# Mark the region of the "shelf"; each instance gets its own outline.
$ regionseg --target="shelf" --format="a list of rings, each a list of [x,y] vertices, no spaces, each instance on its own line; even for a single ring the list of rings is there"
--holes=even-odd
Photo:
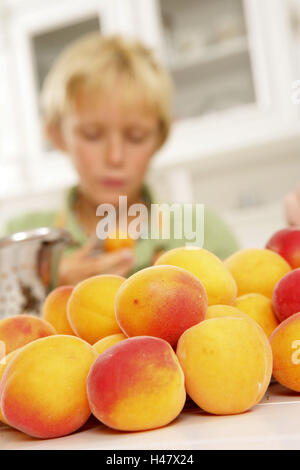
[[[248,43],[246,37],[239,38],[233,39],[229,41],[224,42],[224,44],[220,44],[207,47],[205,51],[192,57],[188,57],[184,58],[186,59],[169,61],[168,65],[172,72],[177,72],[196,67],[202,66],[216,62],[220,60],[229,59],[241,55],[247,54],[249,52]]]
[[[175,168],[181,165],[198,165],[201,160],[201,166],[213,168],[215,164],[220,165],[223,160],[225,166],[231,162],[238,163],[248,158],[253,160],[256,155],[260,156],[260,150],[270,148],[271,155],[279,150],[286,153],[295,152],[299,149],[299,126],[295,124],[284,125],[281,120],[271,114],[258,116],[255,106],[249,106],[247,113],[245,106],[241,111],[218,113],[218,120],[215,115],[208,116],[204,119],[193,119],[175,122],[170,138],[164,147],[159,151],[152,163],[152,168],[156,171]],[[232,123],[235,123],[235,132],[233,132]]]

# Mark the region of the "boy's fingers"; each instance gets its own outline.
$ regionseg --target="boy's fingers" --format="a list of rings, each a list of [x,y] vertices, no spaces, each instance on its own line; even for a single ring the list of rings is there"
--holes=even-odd
[[[300,184],[298,184],[295,191],[295,194],[299,202],[300,202]]]
[[[92,276],[102,274],[113,274],[122,276],[126,276],[134,265],[135,259],[133,255],[133,251],[128,249],[112,253],[103,253],[95,257],[83,256],[83,253],[89,252],[86,245],[81,251],[61,261],[59,273],[59,281],[60,285],[67,284],[75,285],[79,282]]]
[[[113,266],[110,267],[112,268],[107,268],[107,273],[109,274],[113,274],[122,276],[126,276],[133,267],[135,263],[135,261],[133,257],[125,259],[124,260],[117,264]]]
[[[285,198],[284,203],[287,221],[290,225],[299,225],[300,223],[300,203],[297,197],[294,193],[289,193]]]
[[[122,267],[115,269],[113,273],[115,275],[125,277],[130,271],[133,266],[122,266]]]
[[[111,253],[104,253],[99,256],[95,260],[101,271],[107,271],[120,266],[132,266],[135,260],[132,250],[126,249],[127,250],[122,250]]]
[[[94,252],[96,248],[99,248],[99,241],[96,236],[93,236],[89,238],[87,242],[80,250],[80,254],[82,257],[86,257],[90,255]]]

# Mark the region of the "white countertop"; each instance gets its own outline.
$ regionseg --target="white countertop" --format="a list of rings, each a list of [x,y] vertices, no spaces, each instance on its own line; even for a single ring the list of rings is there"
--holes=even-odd
[[[200,449],[300,449],[300,395],[282,387],[275,383],[270,386],[262,402],[251,410],[241,415],[227,416],[215,416],[202,412],[199,408],[191,407],[186,407],[179,417],[169,425],[163,428],[145,432],[125,433],[112,430],[106,427],[93,418],[79,431],[71,435],[60,438],[48,440],[42,440],[34,439],[5,425],[0,425],[0,450],[20,450],[89,449],[121,450],[142,449],[147,450],[166,449],[170,450],[183,449],[187,450]]]

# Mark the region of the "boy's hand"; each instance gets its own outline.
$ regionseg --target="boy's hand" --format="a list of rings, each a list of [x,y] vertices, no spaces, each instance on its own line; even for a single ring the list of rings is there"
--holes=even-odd
[[[300,225],[300,186],[299,184],[295,191],[292,192],[288,194],[287,195],[284,200],[285,214],[287,222],[290,226]]]
[[[122,276],[126,276],[133,267],[135,261],[133,251],[129,249],[121,250],[109,253],[101,253],[97,255],[90,256],[93,249],[91,242],[82,248],[77,250],[74,254],[64,257],[61,261],[59,268],[58,285],[74,285],[92,276],[102,274],[113,274]]]

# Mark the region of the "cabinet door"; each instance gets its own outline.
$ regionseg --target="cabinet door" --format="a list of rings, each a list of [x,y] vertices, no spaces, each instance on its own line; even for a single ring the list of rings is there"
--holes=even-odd
[[[98,31],[101,27],[101,21],[98,15],[94,14],[89,17],[79,19],[76,21],[63,25],[55,26],[49,30],[36,33],[31,35],[31,44],[32,62],[34,70],[36,91],[40,91],[45,78],[59,54],[72,42],[85,34]]]
[[[291,63],[289,51],[290,46],[288,37],[287,4],[286,0],[135,0],[135,9],[139,25],[139,37],[154,48],[171,73],[175,86],[175,126],[169,142],[155,161],[155,165],[160,166],[185,162],[222,154],[266,142],[284,135],[289,132],[294,112],[291,105]]]
[[[21,144],[19,129],[18,111],[18,104],[14,98],[15,76],[13,72],[13,66],[8,49],[8,38],[6,26],[6,18],[0,7],[0,207],[1,205],[1,199],[16,193],[21,189],[18,183],[22,178],[23,169],[19,157],[19,151]]]
[[[300,79],[300,4],[299,0],[288,0],[288,11],[291,31],[291,35],[293,51],[294,67],[294,71],[296,77],[297,75]]]
[[[44,0],[33,3],[29,1],[25,10],[17,7],[10,12],[8,24],[10,53],[13,63],[13,73],[15,77],[15,86],[14,93],[18,102],[18,111],[21,122],[21,130],[22,140],[19,151],[26,162],[25,166],[30,179],[36,182],[51,179],[59,184],[59,178],[63,179],[61,184],[69,183],[67,173],[72,180],[71,170],[58,152],[49,152],[50,148],[46,144],[42,131],[39,108],[39,99],[40,91],[43,81],[55,59],[68,44],[85,34],[96,31],[107,33],[115,32],[117,28],[114,22],[113,5],[107,0],[88,0],[78,2],[71,0]]]
[[[157,11],[159,18],[162,54],[164,61],[172,74],[176,90],[175,112],[177,118],[182,119],[201,116],[256,103],[255,85],[252,68],[244,6],[243,0],[186,0],[157,0]]]

